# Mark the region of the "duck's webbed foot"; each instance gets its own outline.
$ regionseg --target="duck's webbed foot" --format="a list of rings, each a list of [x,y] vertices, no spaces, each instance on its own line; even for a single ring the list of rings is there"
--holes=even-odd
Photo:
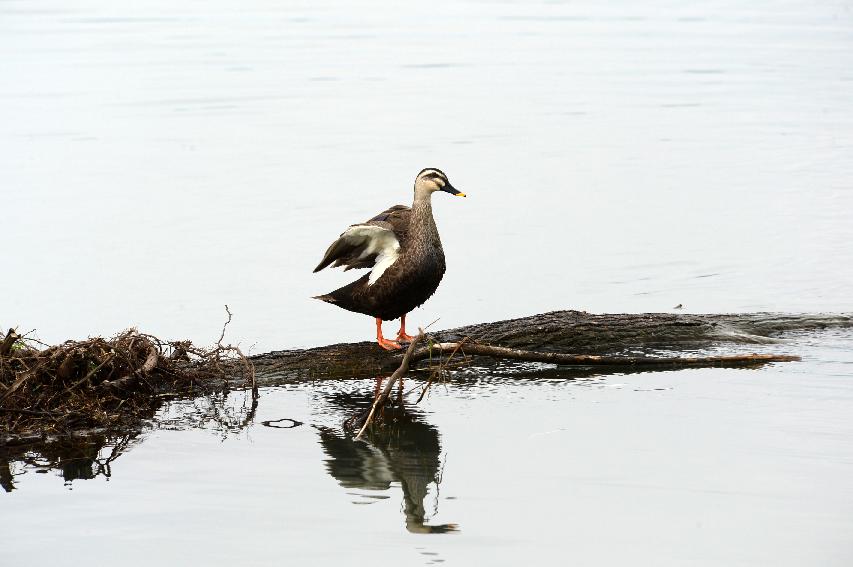
[[[406,315],[401,316],[401,326],[398,332],[397,337],[397,342],[410,342],[415,339],[413,336],[406,334],[405,323]]]
[[[378,338],[377,340],[380,347],[386,350],[399,350],[403,347],[397,342],[393,340],[382,338]]]
[[[382,319],[376,318],[377,336],[377,341],[380,347],[386,350],[399,350],[403,347],[396,341],[384,338],[382,332]]]

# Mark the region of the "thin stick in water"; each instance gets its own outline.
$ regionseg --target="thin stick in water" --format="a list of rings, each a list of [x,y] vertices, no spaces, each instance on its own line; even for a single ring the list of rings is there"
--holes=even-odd
[[[419,327],[419,333],[410,343],[398,369],[390,376],[382,392],[375,399],[365,422],[354,439],[360,440],[364,432],[371,423],[374,417],[376,410],[386,402],[394,385],[398,379],[405,375],[408,371],[411,359],[417,345],[424,337],[423,329]]]

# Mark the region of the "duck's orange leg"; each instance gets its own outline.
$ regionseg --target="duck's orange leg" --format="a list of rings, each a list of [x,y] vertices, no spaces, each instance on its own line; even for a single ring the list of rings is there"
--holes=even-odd
[[[401,318],[401,324],[400,329],[397,335],[397,341],[402,342],[411,342],[415,337],[406,334],[405,327],[405,323],[406,315],[404,314]]]
[[[386,350],[398,350],[402,348],[400,344],[394,340],[384,339],[382,332],[382,319],[376,318],[377,335],[377,339],[379,346]]]

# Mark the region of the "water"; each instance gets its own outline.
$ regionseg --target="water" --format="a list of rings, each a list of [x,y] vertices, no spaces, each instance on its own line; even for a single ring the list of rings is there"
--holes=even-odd
[[[308,299],[350,280],[349,273],[309,273],[330,241],[346,226],[410,198],[414,174],[425,166],[440,166],[469,199],[434,198],[449,265],[440,290],[410,321],[445,327],[563,308],[608,312],[666,311],[681,303],[687,311],[852,311],[853,274],[853,10],[845,2],[569,3],[475,2],[410,5],[315,2],[187,3],[30,2],[0,1],[0,222],[6,242],[0,267],[0,325],[32,329],[46,343],[115,332],[131,325],[160,336],[215,342],[228,304],[236,315],[228,336],[253,352],[371,338],[370,320]],[[757,371],[699,370],[576,381],[473,377],[431,395],[413,427],[441,446],[417,475],[380,452],[366,469],[383,469],[372,489],[333,474],[321,427],[337,432],[344,411],[327,398],[334,391],[372,391],[370,383],[297,384],[264,391],[257,420],[294,418],[305,424],[287,431],[258,425],[224,439],[205,429],[157,429],[109,464],[113,476],[64,483],[28,467],[2,505],[6,537],[1,557],[22,560],[37,542],[43,560],[91,553],[92,543],[126,563],[328,563],[370,553],[372,563],[568,562],[681,564],[849,564],[851,558],[850,337],[819,335],[784,345],[809,356],[805,362]],[[459,532],[427,537],[415,533],[419,505],[429,526],[458,524]],[[418,495],[407,509],[402,486]]]
[[[1,224],[16,245],[4,247],[1,323],[36,330],[47,343],[135,326],[156,334],[208,343],[217,338],[227,302],[236,315],[231,335],[256,351],[371,338],[371,321],[307,299],[351,280],[350,273],[310,274],[327,246],[348,224],[364,220],[394,203],[409,203],[414,175],[425,166],[440,166],[469,199],[434,198],[450,268],[439,292],[411,321],[449,326],[571,307],[596,311],[663,311],[682,303],[688,311],[833,311],[853,309],[853,159],[853,14],[848,3],[674,3],[435,3],[417,6],[255,2],[237,8],[222,2],[122,6],[107,2],[31,3],[5,0],[0,7]]]

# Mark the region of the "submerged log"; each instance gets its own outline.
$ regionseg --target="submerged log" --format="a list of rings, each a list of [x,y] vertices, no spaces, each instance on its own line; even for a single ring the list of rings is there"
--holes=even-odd
[[[762,350],[783,342],[786,334],[832,328],[853,328],[853,314],[815,314],[797,315],[766,313],[722,314],[677,314],[657,313],[635,314],[595,314],[578,311],[556,311],[527,317],[461,327],[430,333],[436,342],[449,343],[466,339],[506,348],[580,355],[616,356],[637,355],[678,356],[720,346],[766,345]],[[375,342],[337,344],[316,348],[276,351],[252,357],[259,383],[272,383],[284,380],[367,377],[390,372],[400,365],[402,353],[383,351]],[[477,366],[494,367],[498,362],[478,359]],[[738,354],[743,354],[743,348],[738,348]]]

